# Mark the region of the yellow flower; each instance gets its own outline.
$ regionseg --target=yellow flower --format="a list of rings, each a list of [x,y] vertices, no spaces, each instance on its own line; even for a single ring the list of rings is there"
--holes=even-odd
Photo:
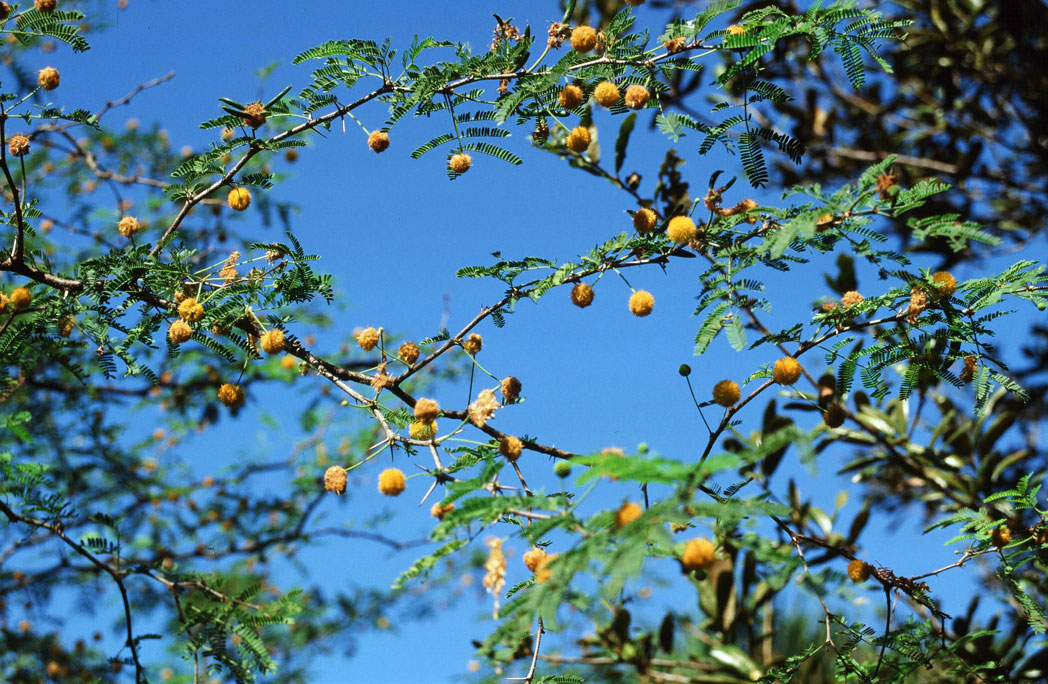
[[[654,299],[650,292],[643,290],[638,290],[632,294],[629,300],[629,309],[635,316],[642,317],[649,315],[653,311]]]
[[[416,440],[431,440],[436,434],[438,429],[436,421],[431,422],[412,422],[409,426],[409,438]]]
[[[920,314],[928,307],[929,299],[927,293],[919,286],[914,285],[911,291],[910,302],[907,311],[907,320],[912,326],[917,324]]]
[[[57,88],[60,82],[60,74],[55,68],[48,66],[38,72],[38,85],[46,91],[51,91]]]
[[[387,149],[391,143],[387,132],[380,131],[373,131],[369,134],[368,141],[368,145],[370,149],[376,153],[380,153]]]
[[[414,416],[418,421],[426,423],[431,423],[439,416],[440,410],[438,403],[434,400],[425,398],[419,398],[414,407]]]
[[[9,296],[10,303],[14,310],[18,311],[27,308],[32,303],[32,293],[25,287],[20,287],[13,290]]]
[[[125,237],[129,237],[137,233],[140,229],[140,225],[136,217],[128,216],[124,216],[118,223],[118,232]]]
[[[639,504],[632,502],[627,502],[617,510],[614,517],[614,521],[616,529],[620,529],[639,518],[643,515],[643,509]]]
[[[943,298],[948,298],[953,295],[957,288],[957,282],[954,276],[948,272],[944,271],[933,273],[932,280],[937,288],[936,299]]]
[[[515,462],[519,457],[523,448],[523,444],[521,440],[514,436],[506,435],[500,440],[499,449],[499,453],[507,458],[511,462]]]
[[[667,228],[667,237],[676,244],[684,244],[688,243],[695,238],[697,231],[696,225],[690,217],[684,216],[677,216],[670,219]]]
[[[471,159],[470,155],[464,153],[460,153],[452,156],[449,160],[449,167],[455,174],[462,174],[469,170],[471,166]]]
[[[802,368],[798,361],[792,357],[783,357],[775,362],[773,369],[773,381],[782,385],[793,385],[802,376]]]
[[[188,324],[181,320],[176,320],[170,324],[168,332],[168,339],[175,344],[180,344],[190,340],[192,333],[192,329]]]
[[[274,328],[263,334],[260,339],[260,346],[263,351],[269,354],[276,354],[284,349],[285,339],[285,335],[283,331]]]
[[[493,416],[500,405],[495,398],[493,389],[485,389],[480,392],[476,401],[468,405],[467,411],[470,421],[478,427],[483,427]]]
[[[346,470],[342,466],[334,465],[326,469],[324,476],[324,484],[325,490],[339,495],[343,494],[346,490],[348,479]]]
[[[57,4],[57,0],[34,0],[34,6],[37,11],[41,13],[52,13],[56,10]]]
[[[356,339],[359,346],[366,352],[370,351],[378,345],[380,338],[380,333],[375,327],[368,327],[359,333]]]
[[[236,406],[242,403],[244,399],[244,394],[243,390],[240,386],[229,383],[225,383],[220,386],[217,395],[218,399],[227,406],[232,407]]]
[[[566,109],[575,109],[580,106],[583,100],[583,91],[579,86],[571,84],[564,87],[561,91],[558,97],[559,104]]]
[[[521,383],[516,377],[508,376],[501,381],[500,389],[507,403],[514,403],[519,397],[522,387]]]
[[[282,357],[280,363],[281,367],[286,370],[291,370],[295,368],[298,363],[298,359],[289,354]]]
[[[847,567],[847,573],[852,582],[859,583],[865,581],[870,577],[871,571],[870,565],[860,560],[856,559],[851,561],[850,561]]]
[[[522,557],[522,561],[529,570],[534,573],[539,567],[542,562],[548,555],[544,548],[538,547],[534,547],[529,551],[524,553]]]
[[[624,99],[626,106],[631,109],[636,110],[644,108],[650,99],[650,92],[646,87],[634,84],[629,86],[626,91]]]
[[[430,511],[431,515],[439,520],[441,520],[449,513],[454,510],[455,506],[454,503],[442,504],[439,502],[435,502]]]
[[[658,222],[658,218],[655,212],[649,208],[642,208],[634,213],[633,218],[634,227],[639,234],[646,234],[652,231],[656,226]]]
[[[578,283],[572,288],[570,295],[572,303],[580,308],[585,308],[592,304],[594,297],[594,292],[591,286],[584,283]]]
[[[842,297],[842,304],[845,309],[859,304],[864,301],[864,297],[857,291],[847,291]]]
[[[585,152],[589,147],[591,140],[591,135],[589,129],[583,126],[578,126],[571,131],[566,140],[566,146],[573,151],[580,154]]]
[[[381,472],[378,479],[378,489],[380,493],[389,496],[396,496],[402,493],[406,488],[406,480],[403,472],[396,468],[388,468]]]
[[[570,42],[573,48],[576,52],[583,53],[589,52],[595,48],[597,44],[597,33],[592,27],[586,26],[578,26],[571,32]]]
[[[718,405],[725,407],[730,407],[739,401],[741,394],[739,385],[735,382],[729,379],[725,379],[715,384],[713,391],[713,398]]]
[[[410,342],[405,342],[399,347],[397,355],[399,359],[410,366],[416,362],[420,355],[420,350],[417,344]]]
[[[204,315],[204,309],[202,305],[198,303],[196,299],[192,297],[187,297],[179,304],[177,310],[180,317],[188,322],[195,322],[200,320]]]
[[[249,190],[245,188],[234,188],[228,193],[227,202],[229,207],[236,211],[243,211],[247,209],[251,201],[251,194]]]
[[[471,355],[476,355],[481,350],[483,343],[482,336],[478,334],[470,334],[468,338],[463,341],[462,345],[465,351]]]
[[[546,566],[559,557],[559,554],[549,554],[539,559],[535,569],[535,583],[540,584],[544,583],[552,579],[553,571]]]
[[[608,108],[612,107],[618,102],[620,95],[618,88],[612,81],[604,81],[597,86],[593,93],[594,99],[602,106]]]
[[[746,33],[747,29],[743,26],[735,24],[737,25],[731,25],[726,28],[727,35],[742,35]]]
[[[26,136],[20,135],[16,135],[9,138],[8,143],[8,150],[10,154],[15,157],[20,157],[29,153],[30,147],[30,141]]]
[[[263,106],[260,102],[250,104],[245,107],[243,115],[244,123],[253,129],[257,129],[265,123],[267,115]]]
[[[704,569],[711,565],[715,556],[715,548],[712,542],[704,538],[694,538],[685,543],[684,552],[681,554],[680,561],[683,573],[689,573],[698,570]]]

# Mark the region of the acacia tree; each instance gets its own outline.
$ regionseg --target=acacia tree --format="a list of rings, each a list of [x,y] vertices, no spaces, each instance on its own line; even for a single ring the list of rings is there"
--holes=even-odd
[[[1031,259],[962,283],[948,271],[917,267],[903,249],[993,250],[1002,240],[965,216],[929,210],[957,191],[920,171],[900,183],[898,156],[887,153],[837,187],[792,182],[779,201],[757,201],[748,189],[773,183],[768,159],[802,163],[806,141],[766,122],[792,98],[770,75],[810,62],[844,92],[876,80],[909,21],[844,3],[804,8],[757,7],[725,19],[740,2],[718,2],[656,30],[644,30],[630,6],[580,24],[573,6],[541,30],[500,19],[488,50],[426,37],[402,48],[361,39],[331,41],[304,51],[291,62],[311,66],[308,82],[248,103],[220,97],[221,113],[200,125],[216,134],[209,150],[183,157],[170,151],[158,129],[115,131],[105,116],[142,89],[94,111],[58,101],[60,73],[24,70],[32,51],[51,39],[84,51],[83,14],[40,0],[31,8],[1,6],[5,32],[19,42],[17,77],[2,95],[0,162],[6,193],[0,347],[4,366],[0,508],[6,520],[0,586],[4,616],[0,669],[8,681],[255,679],[280,667],[280,680],[309,681],[307,645],[378,617],[391,600],[424,601],[481,550],[482,582],[496,606],[488,636],[477,644],[481,679],[696,681],[1033,681],[1045,659],[1032,645],[1045,628],[1043,450],[1031,443],[1007,451],[1016,412],[993,415],[999,406],[1029,398],[997,356],[992,342],[1010,307],[1045,306],[1043,265]],[[386,154],[392,137],[408,139],[418,116],[445,122],[447,132],[419,145],[411,156],[444,153],[451,181],[469,172],[481,155],[520,165],[528,150],[505,141],[515,129],[530,135],[531,146],[620,189],[632,229],[613,228],[590,250],[576,256],[503,256],[457,273],[497,284],[500,293],[476,316],[412,343],[370,326],[356,334],[357,360],[318,351],[309,335],[330,322],[315,300],[334,297],[330,279],[313,266],[318,246],[296,237],[274,189],[273,161],[347,121],[385,120],[365,137],[372,151]],[[497,427],[525,394],[519,380],[478,363],[480,323],[508,326],[518,306],[560,294],[584,309],[618,277],[657,268],[698,275],[696,355],[724,342],[752,360],[752,374],[693,388],[702,431],[698,452],[657,455],[646,449],[567,451],[540,424],[514,435]],[[402,495],[406,474],[378,463],[393,452],[422,467],[435,526],[415,562],[383,592],[280,591],[263,563],[326,535],[369,536],[394,547],[418,543],[367,530],[316,527],[314,513],[358,472],[373,471],[383,495]],[[178,442],[188,431],[237,417],[247,397],[273,383],[315,388],[303,422],[312,433],[288,460],[245,459],[220,477],[197,479],[179,464]],[[860,559],[868,521],[914,505],[924,506],[935,525],[957,528],[958,561],[911,576]],[[762,285],[766,274],[841,253],[868,264],[880,281],[860,294],[851,266],[827,278],[840,296],[778,331],[765,324],[765,312],[781,302]],[[23,618],[24,596],[59,613],[65,589],[97,586],[120,596],[122,647],[110,653]],[[843,469],[861,483],[862,511],[849,522],[821,510],[776,472],[791,449],[810,459],[836,446],[854,455]],[[990,559],[994,577],[983,578],[1000,614],[950,620],[931,595],[940,574],[970,572],[975,558]],[[697,608],[633,617],[639,577],[671,567],[682,572]],[[625,172],[634,128],[652,124],[670,139],[663,164],[643,174]],[[681,162],[722,145],[738,156],[740,169],[689,178]],[[163,424],[133,440],[123,437],[127,406],[159,402],[167,409]],[[185,660],[149,662],[142,622],[168,619],[170,644]],[[720,99],[699,119],[702,92],[677,87],[712,60],[724,60],[712,84]],[[282,240],[260,239],[252,222],[229,222],[229,215],[261,206],[288,228]],[[435,401],[441,384],[463,368],[471,376],[469,401],[453,406]],[[312,450],[349,419],[342,404],[368,419],[331,454]],[[785,607],[791,581],[819,616],[817,634]],[[884,590],[881,615],[851,604],[855,582]],[[666,294],[629,288],[628,313],[645,318]],[[630,499],[593,509],[590,493],[598,484]],[[277,474],[286,490],[276,499],[257,494],[255,483]],[[112,189],[106,205],[81,192],[87,183]],[[521,568],[506,567],[512,548],[525,551]],[[150,457],[158,442],[170,451],[164,465]],[[790,398],[783,414],[771,396],[778,389]],[[560,484],[543,477],[552,458]],[[904,224],[906,245],[891,237]]]

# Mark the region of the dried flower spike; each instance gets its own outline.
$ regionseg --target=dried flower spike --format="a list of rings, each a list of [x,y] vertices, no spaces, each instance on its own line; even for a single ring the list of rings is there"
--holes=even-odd
[[[57,69],[48,66],[38,72],[38,85],[46,91],[50,91],[54,90],[59,86],[60,80],[60,75]]]
[[[419,398],[414,407],[414,417],[419,421],[427,423],[431,423],[439,416],[440,410],[438,403],[434,400],[425,398]]]
[[[325,490],[340,495],[346,491],[348,480],[347,472],[342,466],[334,465],[326,469],[324,476],[324,484]]]
[[[462,342],[463,349],[471,355],[476,355],[482,349],[483,343],[482,335],[476,334],[470,334],[467,339]]]
[[[20,135],[16,135],[9,138],[8,143],[8,151],[11,156],[17,157],[21,157],[29,153],[30,147],[30,140],[26,136]]]
[[[253,129],[259,128],[266,122],[267,114],[261,102],[247,105],[244,109],[243,116],[244,123]]]
[[[503,395],[507,403],[515,403],[519,397],[522,387],[521,383],[516,377],[508,376],[501,381],[500,388]]]
[[[455,174],[462,174],[469,170],[472,161],[470,155],[464,153],[460,153],[452,156],[449,160],[449,167]]]
[[[388,149],[390,142],[388,133],[381,131],[373,131],[369,134],[368,141],[368,147],[376,153],[380,153]]]
[[[363,351],[368,352],[377,346],[380,340],[380,333],[375,327],[367,327],[357,335],[357,343]]]
[[[399,347],[397,355],[399,359],[410,366],[416,362],[420,355],[420,350],[417,344],[410,342],[405,342]]]
[[[845,293],[842,297],[842,307],[847,308],[860,304],[864,301],[864,297],[857,291],[852,290]]]
[[[510,435],[506,435],[500,440],[499,449],[499,453],[507,458],[510,462],[514,462],[518,459],[522,452],[523,444],[519,438]]]

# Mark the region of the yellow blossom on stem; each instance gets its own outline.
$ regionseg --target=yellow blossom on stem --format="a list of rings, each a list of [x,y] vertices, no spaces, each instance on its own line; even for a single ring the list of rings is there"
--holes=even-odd
[[[378,483],[378,489],[380,493],[389,496],[397,496],[403,492],[406,488],[406,479],[403,472],[399,469],[395,468],[389,468],[384,470],[379,474]]]

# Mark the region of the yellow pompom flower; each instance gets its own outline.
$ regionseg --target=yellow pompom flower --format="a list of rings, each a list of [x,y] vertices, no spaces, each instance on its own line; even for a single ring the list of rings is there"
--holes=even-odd
[[[34,7],[38,12],[47,14],[55,11],[57,7],[57,0],[34,0]]]
[[[32,301],[32,293],[25,287],[18,287],[11,292],[9,296],[9,301],[14,310],[18,311],[29,307]]]
[[[57,69],[48,66],[38,72],[38,85],[46,91],[51,91],[57,88],[60,82],[60,75]]]
[[[140,225],[136,217],[128,216],[124,216],[118,223],[118,232],[125,237],[129,237],[137,233],[140,229]]]
[[[298,359],[289,354],[282,357],[280,362],[281,368],[287,370],[291,370],[295,368],[298,363]]]
[[[324,484],[325,490],[340,495],[346,491],[348,480],[347,472],[342,466],[334,465],[326,469],[324,476]]]
[[[589,52],[595,48],[597,44],[597,33],[592,27],[586,26],[578,26],[572,31],[570,39],[571,46],[576,52],[583,53]]]
[[[534,547],[529,551],[524,553],[522,557],[522,561],[529,570],[534,573],[539,567],[542,562],[548,555],[544,548],[538,547]]]
[[[196,299],[192,297],[187,297],[180,302],[177,309],[179,316],[187,322],[198,322],[204,315],[204,309],[202,305],[198,303]]]
[[[685,546],[680,558],[681,567],[684,573],[690,573],[694,571],[704,569],[711,565],[715,557],[715,548],[713,543],[707,539],[703,538],[697,538],[686,541]]]
[[[414,407],[414,416],[418,421],[426,423],[431,423],[439,416],[440,410],[439,405],[435,400],[426,398],[419,398]]]
[[[646,87],[635,84],[628,87],[625,94],[624,101],[627,107],[634,110],[638,110],[644,108],[647,104],[650,98],[650,92]]]
[[[688,243],[695,238],[697,231],[696,225],[690,217],[684,216],[677,216],[670,219],[667,228],[667,237],[676,244],[684,244]]]
[[[275,354],[280,352],[284,349],[285,341],[285,335],[283,331],[274,328],[263,334],[260,339],[260,346],[262,350],[268,354]]]
[[[377,346],[380,340],[380,333],[375,327],[368,327],[359,333],[356,339],[358,344],[362,350],[366,352],[370,351]]]
[[[610,108],[618,102],[620,95],[618,87],[612,81],[604,81],[595,88],[593,95],[598,104],[606,108]]]
[[[584,283],[577,283],[571,291],[570,296],[572,303],[579,308],[584,308],[590,306],[594,299],[594,292],[591,286]]]
[[[380,153],[386,150],[390,145],[390,139],[388,133],[381,131],[373,131],[369,134],[368,141],[368,146],[374,153]]]
[[[523,444],[519,438],[510,435],[506,435],[500,440],[499,449],[499,453],[507,458],[508,461],[514,462],[518,459],[522,452]]]
[[[620,529],[639,518],[643,515],[643,510],[641,506],[634,502],[627,502],[620,507],[616,512],[614,518],[615,529]]]
[[[170,324],[167,337],[170,341],[176,344],[181,344],[189,340],[192,334],[192,328],[185,322],[179,319]]]
[[[574,110],[582,104],[584,94],[581,88],[573,83],[564,87],[561,91],[558,97],[559,104],[564,108]]]
[[[218,399],[226,406],[233,407],[242,403],[244,399],[244,393],[242,388],[238,385],[228,383],[224,383],[219,388],[217,394]]]
[[[227,203],[230,208],[236,211],[243,211],[247,209],[251,202],[251,194],[249,190],[245,188],[233,188],[228,194],[227,199]]]
[[[573,151],[580,154],[586,152],[591,142],[591,135],[589,129],[583,126],[579,126],[572,129],[566,140],[566,146]]]
[[[388,468],[380,473],[378,479],[378,488],[379,492],[387,496],[396,496],[402,493],[406,488],[406,481],[404,473],[400,469],[394,468]]]
[[[500,388],[503,395],[507,403],[514,403],[519,397],[522,387],[521,382],[516,377],[508,376],[501,381]]]
[[[463,153],[453,155],[450,159],[448,163],[451,170],[457,174],[463,174],[470,169],[472,161],[470,155]]]
[[[656,213],[650,208],[643,208],[633,213],[633,223],[634,227],[639,234],[646,234],[651,232],[658,225],[658,218]]]
[[[943,271],[932,274],[932,280],[935,285],[937,290],[936,294],[936,298],[948,298],[953,295],[957,288],[957,282],[954,276],[948,272]]]
[[[871,573],[870,565],[860,560],[856,559],[849,562],[847,569],[847,573],[852,582],[858,583],[863,582],[869,578]]]
[[[405,342],[399,347],[397,355],[399,359],[410,366],[416,362],[420,355],[420,350],[417,344],[410,342]]]
[[[412,422],[409,426],[409,438],[416,440],[431,440],[436,434],[438,429],[436,421],[431,422]]]
[[[551,579],[553,575],[553,571],[547,567],[554,560],[559,557],[559,554],[550,554],[542,557],[537,561],[534,578],[536,583],[539,584],[545,583]]]
[[[653,311],[654,299],[652,294],[644,290],[638,290],[632,294],[629,300],[629,309],[635,316],[642,317],[649,315]]]
[[[802,374],[802,368],[798,361],[792,357],[783,357],[775,362],[773,369],[773,381],[781,385],[792,385],[798,381]]]
[[[713,398],[718,405],[725,407],[729,407],[738,402],[741,397],[741,393],[739,385],[735,382],[729,379],[725,379],[715,384],[713,391]]]
[[[470,334],[468,338],[462,342],[463,349],[471,355],[476,355],[482,349],[483,343],[482,336],[478,334]]]
[[[847,291],[842,297],[842,307],[847,308],[860,304],[864,301],[864,297],[857,291]]]
[[[735,24],[737,25],[731,25],[726,28],[727,35],[741,35],[746,34],[747,30],[744,26]]]

